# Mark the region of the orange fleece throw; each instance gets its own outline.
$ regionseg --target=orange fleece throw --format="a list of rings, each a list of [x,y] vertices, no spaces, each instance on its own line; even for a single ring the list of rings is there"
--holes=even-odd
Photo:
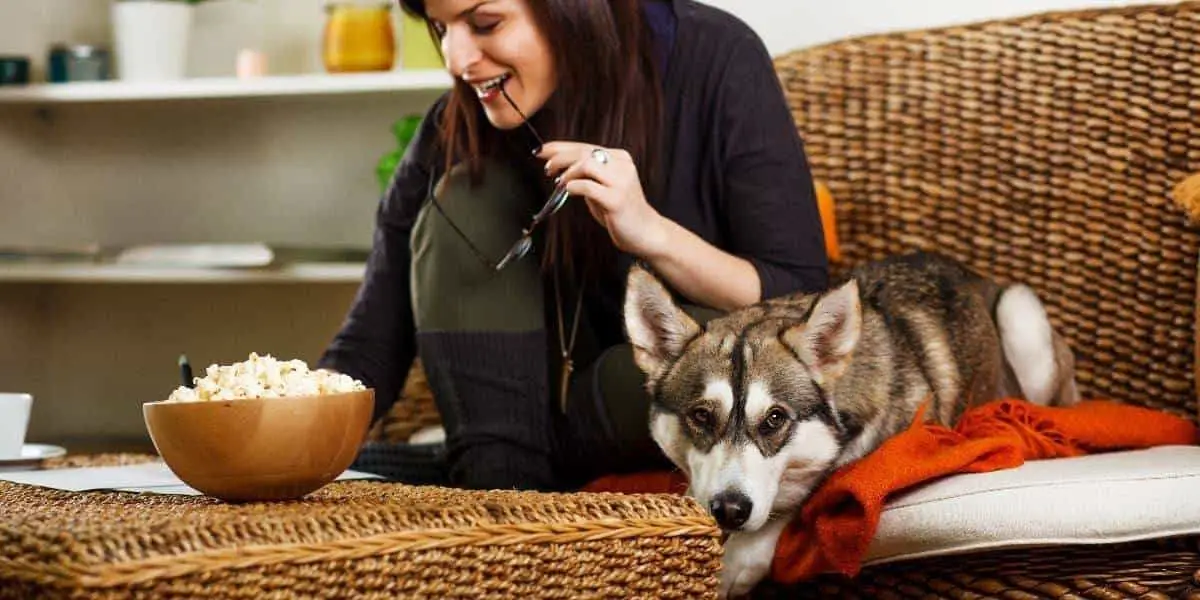
[[[776,549],[771,578],[782,583],[794,583],[829,571],[856,576],[876,529],[887,498],[917,485],[951,474],[984,472],[1020,466],[1024,461],[1166,445],[1190,445],[1200,442],[1200,432],[1190,420],[1149,409],[1107,401],[1086,401],[1069,408],[1042,407],[1022,400],[1000,400],[968,410],[953,430],[923,421],[923,409],[908,429],[893,437],[869,455],[833,473],[806,502],[799,515],[783,533]],[[583,490],[635,493],[685,493],[686,481],[680,472],[607,476],[590,484]]]

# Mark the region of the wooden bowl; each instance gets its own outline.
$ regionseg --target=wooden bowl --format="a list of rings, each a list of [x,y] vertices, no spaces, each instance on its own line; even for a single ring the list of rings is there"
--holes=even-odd
[[[261,501],[296,499],[320,488],[341,475],[352,463],[368,431],[374,405],[374,390],[333,395],[198,402],[152,402],[143,404],[143,415],[151,439],[166,464],[180,479],[203,494],[227,501]]]

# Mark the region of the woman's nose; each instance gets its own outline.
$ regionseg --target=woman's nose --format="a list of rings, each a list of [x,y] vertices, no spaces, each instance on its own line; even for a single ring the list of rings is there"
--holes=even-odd
[[[445,58],[447,68],[454,77],[462,77],[474,64],[480,60],[481,52],[472,35],[463,28],[450,27],[442,38],[442,51]]]

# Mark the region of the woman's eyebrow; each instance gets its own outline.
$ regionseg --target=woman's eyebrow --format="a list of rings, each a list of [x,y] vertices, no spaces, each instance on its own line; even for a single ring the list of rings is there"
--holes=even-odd
[[[473,13],[479,8],[484,5],[493,2],[493,0],[482,0],[472,6],[460,12],[457,16],[457,18],[463,18],[468,16]]]

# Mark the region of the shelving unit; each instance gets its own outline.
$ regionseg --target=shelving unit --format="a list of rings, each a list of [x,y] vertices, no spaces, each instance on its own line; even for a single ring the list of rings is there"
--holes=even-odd
[[[0,283],[68,283],[91,284],[132,283],[178,284],[269,283],[356,283],[361,281],[366,265],[353,263],[301,263],[266,269],[230,269],[73,264],[0,264]]]
[[[147,101],[179,101],[248,98],[274,98],[401,93],[436,93],[449,88],[453,81],[443,69],[354,74],[317,74],[263,77],[251,79],[223,78],[199,78],[170,82],[134,83],[115,81],[42,84],[0,89],[0,106],[49,106],[94,103],[117,103]],[[7,264],[0,262],[0,285],[11,283],[153,283],[176,284],[233,283],[257,284],[290,283],[355,283],[361,281],[365,265],[340,263],[295,264],[273,269],[227,269],[160,267],[77,263]]]
[[[173,82],[147,83],[113,81],[60,84],[39,84],[10,88],[0,88],[0,103],[9,105],[147,101],[165,101],[234,98],[256,98],[409,92],[433,92],[448,89],[453,81],[445,71],[439,69],[360,74],[320,74],[266,77],[251,79],[223,78],[199,78]]]
[[[118,264],[115,258],[5,256],[14,247],[84,249],[89,245],[197,244],[266,239],[279,246],[357,250],[370,245],[379,193],[374,171],[381,157],[395,147],[394,124],[409,115],[422,114],[454,81],[444,69],[397,69],[382,73],[330,74],[322,70],[322,29],[328,17],[315,2],[263,0],[242,11],[236,2],[202,3],[197,9],[196,29],[207,28],[190,46],[188,73],[217,75],[158,82],[99,82],[0,86],[0,283],[0,388],[31,393],[36,398],[28,440],[66,446],[70,452],[115,452],[149,448],[140,403],[163,398],[179,381],[177,357],[185,352],[195,365],[227,364],[255,352],[314,363],[344,321],[366,269],[361,254],[278,258],[269,266],[219,267]],[[0,35],[7,53],[33,57],[35,78],[44,73],[48,48],[57,42],[106,44],[113,34],[109,3],[0,0]],[[269,76],[241,79],[233,76],[235,54],[242,47],[253,47],[270,58]]]

